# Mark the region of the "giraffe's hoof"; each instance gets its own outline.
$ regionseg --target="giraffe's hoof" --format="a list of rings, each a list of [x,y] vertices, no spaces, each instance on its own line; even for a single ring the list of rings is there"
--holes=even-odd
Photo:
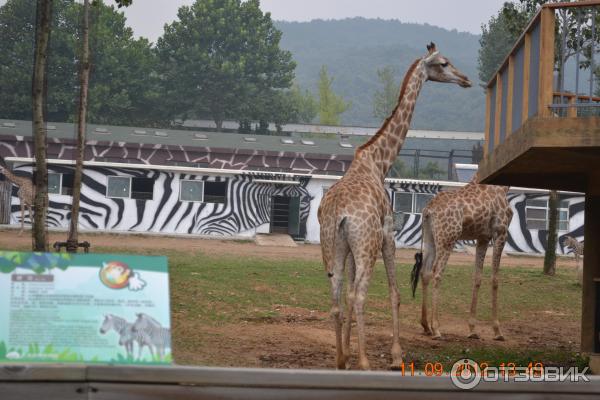
[[[434,334],[432,337],[433,340],[441,340],[442,338],[442,337],[441,333],[437,332],[439,333]]]
[[[468,337],[470,339],[480,339],[480,338],[479,334],[472,332],[474,333],[469,334]]]
[[[494,338],[494,340],[501,341],[505,341],[505,339],[503,335],[501,334],[497,335]]]
[[[402,366],[400,365],[399,365],[394,364],[390,365],[390,370],[393,371],[400,371],[402,370]]]
[[[427,336],[432,336],[433,332],[429,327],[424,327],[424,329],[423,334]]]

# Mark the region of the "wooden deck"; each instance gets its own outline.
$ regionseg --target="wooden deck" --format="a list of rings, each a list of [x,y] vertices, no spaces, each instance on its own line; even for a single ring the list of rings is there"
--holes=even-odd
[[[587,187],[600,172],[600,117],[570,118],[537,117],[529,119],[517,132],[508,136],[505,141],[484,158],[478,169],[482,183],[584,192],[594,189]]]
[[[42,399],[46,400],[95,399],[257,399],[342,399],[346,400],[383,399],[502,399],[515,396],[520,399],[597,399],[600,395],[600,378],[590,376],[591,382],[565,383],[522,383],[510,382],[490,383],[482,382],[473,390],[461,390],[454,387],[448,377],[402,377],[400,373],[253,369],[195,367],[137,367],[68,365],[6,365],[0,367],[0,399],[8,400]]]

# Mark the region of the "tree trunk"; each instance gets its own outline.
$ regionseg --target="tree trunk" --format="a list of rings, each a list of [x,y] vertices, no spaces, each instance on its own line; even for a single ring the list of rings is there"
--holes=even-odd
[[[549,217],[547,243],[544,261],[544,274],[554,276],[556,269],[556,251],[558,231],[558,212],[559,198],[557,190],[551,190],[549,198]]]
[[[80,73],[80,92],[78,116],[77,145],[76,161],[74,174],[72,200],[71,217],[69,233],[66,247],[68,252],[77,252],[78,246],[78,227],[80,204],[80,198],[84,155],[86,135],[86,122],[87,102],[90,70],[89,31],[89,0],[84,0],[83,11],[83,21],[82,28],[83,32],[82,41],[82,51]]]
[[[36,32],[32,86],[33,133],[34,139],[35,163],[35,185],[34,214],[32,230],[32,247],[34,251],[48,251],[48,242],[46,224],[48,201],[48,176],[46,154],[47,156],[45,121],[45,108],[47,81],[46,71],[52,16],[53,0],[37,0],[36,17]]]
[[[222,130],[223,120],[219,119],[215,119],[216,129],[217,132],[221,132]]]

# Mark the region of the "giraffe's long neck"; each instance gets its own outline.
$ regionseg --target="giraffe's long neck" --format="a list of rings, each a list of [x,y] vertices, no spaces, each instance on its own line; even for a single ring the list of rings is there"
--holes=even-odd
[[[390,116],[386,120],[376,135],[358,149],[355,158],[358,159],[368,160],[374,163],[379,176],[383,180],[394,163],[406,137],[412,117],[416,101],[423,84],[428,79],[422,59],[418,59],[411,66],[405,76],[401,89],[398,103]]]
[[[7,167],[3,167],[0,171],[6,178],[9,181],[15,185],[20,187],[22,184],[22,178],[16,175]]]

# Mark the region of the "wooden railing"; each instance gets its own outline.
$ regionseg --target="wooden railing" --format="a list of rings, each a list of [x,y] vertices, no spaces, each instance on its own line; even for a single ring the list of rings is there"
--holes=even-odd
[[[596,115],[600,108],[600,98],[594,95],[597,89],[595,85],[595,57],[600,37],[600,32],[596,32],[596,22],[600,14],[600,0],[589,0],[569,3],[552,3],[543,5],[532,19],[499,68],[487,85],[485,130],[486,138],[485,154],[490,153],[499,144],[516,131],[531,117],[575,117],[587,115]],[[586,92],[580,93],[584,85],[580,85],[584,72],[590,74]],[[566,88],[567,79],[572,87]]]

